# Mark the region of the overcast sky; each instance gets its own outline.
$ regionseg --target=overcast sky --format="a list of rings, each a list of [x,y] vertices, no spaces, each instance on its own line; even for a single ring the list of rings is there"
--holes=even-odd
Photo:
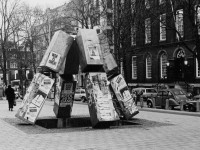
[[[29,5],[33,7],[38,6],[39,6],[44,9],[48,8],[48,7],[52,9],[53,8],[63,5],[66,1],[67,4],[69,1],[70,0],[21,0],[22,3],[23,1],[29,4]]]

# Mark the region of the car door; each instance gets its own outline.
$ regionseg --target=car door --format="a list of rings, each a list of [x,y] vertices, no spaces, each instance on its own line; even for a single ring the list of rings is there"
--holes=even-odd
[[[166,104],[166,99],[168,99],[168,91],[163,91],[162,102],[161,106],[164,107]]]
[[[162,101],[162,97],[163,93],[162,91],[159,91],[156,98],[155,99],[155,106],[161,106]]]
[[[175,100],[175,98],[173,94],[169,91],[168,94],[168,99],[171,99]],[[173,102],[170,100],[169,103],[169,105],[173,105]]]

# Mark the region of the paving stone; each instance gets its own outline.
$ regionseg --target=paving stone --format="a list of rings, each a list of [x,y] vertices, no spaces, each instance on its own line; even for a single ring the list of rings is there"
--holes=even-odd
[[[8,111],[7,100],[0,100],[0,138],[1,142],[0,146],[0,150],[8,150],[12,149],[21,150],[59,150],[116,150],[128,150],[132,149],[137,150],[158,150],[165,149],[185,150],[189,149],[198,150],[200,146],[199,138],[200,132],[200,121],[199,117],[195,116],[181,115],[146,111],[142,111],[132,119],[138,123],[142,123],[144,126],[137,125],[133,126],[107,129],[94,129],[90,128],[72,129],[47,129],[37,126],[28,125],[17,118],[15,118],[15,114],[20,104],[20,101],[17,102],[17,106],[15,107],[13,112]],[[46,102],[38,118],[51,117],[55,117],[53,110],[53,101],[46,101]],[[72,115],[75,116],[79,115],[88,116],[89,114],[87,105],[85,105],[74,103]]]

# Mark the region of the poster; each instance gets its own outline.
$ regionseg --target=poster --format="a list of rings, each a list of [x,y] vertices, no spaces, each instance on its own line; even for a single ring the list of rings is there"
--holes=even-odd
[[[99,42],[99,39],[96,30],[92,29],[79,29],[76,37],[76,41],[79,49],[80,66],[82,72],[98,72],[101,68],[102,70],[103,64],[103,59]]]
[[[61,58],[60,54],[53,52],[52,51],[49,55],[46,65],[48,67],[53,70],[56,70],[58,66],[59,62]]]
[[[34,76],[34,77],[30,85],[27,90],[23,100],[18,111],[17,112],[15,116],[18,118],[23,120],[29,123],[34,124],[43,106],[49,92],[52,86],[53,86],[54,80],[42,74],[38,73]],[[44,90],[43,88],[45,87],[46,89]]]
[[[100,57],[98,47],[94,44],[89,44],[92,42],[88,42],[88,46],[87,49],[88,47],[88,52],[90,59],[99,60],[100,60]]]
[[[121,74],[117,76],[112,79],[111,80],[111,84],[112,90],[113,90],[119,104],[117,109],[123,110],[122,111],[126,119],[130,119],[131,118],[135,115],[139,113],[138,108],[137,108],[133,99],[132,95],[131,95],[127,85],[122,75]]]
[[[63,62],[64,62],[67,55],[71,46],[74,41],[74,38],[72,36],[61,30],[57,30],[59,31],[56,31],[51,39],[51,40],[47,49],[41,61],[39,66],[42,67],[47,67],[52,70],[56,72],[59,72],[61,67],[62,67]]]
[[[71,81],[73,82],[64,82],[63,85],[62,91],[60,97],[60,107],[67,107],[65,106],[70,105],[72,108],[74,98],[75,90],[75,81]]]
[[[108,88],[108,83],[106,75],[106,73],[89,73],[86,77],[86,88],[85,86],[86,91],[86,95],[88,100],[88,104],[91,120],[91,121],[93,125],[94,126],[100,122],[108,121],[112,121],[117,120],[119,119],[118,114],[117,114],[113,105],[111,95]]]

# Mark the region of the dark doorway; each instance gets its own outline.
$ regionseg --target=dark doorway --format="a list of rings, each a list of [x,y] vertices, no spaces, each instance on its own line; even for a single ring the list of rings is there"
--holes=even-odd
[[[183,81],[184,79],[185,74],[184,65],[184,57],[179,57],[181,58],[175,58],[174,63],[174,77],[176,81]]]

